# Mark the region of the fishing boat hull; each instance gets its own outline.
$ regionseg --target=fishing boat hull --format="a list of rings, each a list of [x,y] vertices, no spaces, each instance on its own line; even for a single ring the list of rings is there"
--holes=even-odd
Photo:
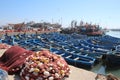
[[[76,67],[83,68],[92,68],[94,66],[95,60],[94,58],[86,56],[78,55],[69,53],[55,49],[51,49],[51,53],[52,52],[61,56],[65,59],[67,63]]]
[[[105,62],[107,68],[116,68],[120,67],[120,53],[119,55],[115,55],[111,54],[112,55],[106,55]]]

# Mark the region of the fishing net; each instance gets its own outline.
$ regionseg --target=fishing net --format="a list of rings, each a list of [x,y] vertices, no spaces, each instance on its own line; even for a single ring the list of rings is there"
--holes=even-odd
[[[63,58],[55,54],[53,54],[47,50],[43,50],[38,52],[37,52],[31,55],[27,58],[26,59],[25,64],[21,71],[20,75],[22,78],[22,80],[61,80],[69,76],[70,72],[70,68],[69,67]]]
[[[19,72],[26,58],[27,57],[33,53],[32,51],[25,50],[25,49],[18,46],[12,46],[12,47],[5,51],[4,53],[0,58],[0,68],[5,70],[10,74],[16,74],[14,73]]]

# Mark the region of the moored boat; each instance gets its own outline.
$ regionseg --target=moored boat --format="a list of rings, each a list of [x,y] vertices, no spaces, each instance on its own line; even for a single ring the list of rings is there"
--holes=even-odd
[[[119,68],[120,66],[120,53],[118,54],[119,53],[115,54],[109,54],[105,56],[104,57],[104,62],[106,66],[107,69],[112,68]]]
[[[76,33],[84,35],[93,36],[101,36],[105,34],[105,32],[99,25],[93,24],[90,23],[90,24],[86,22],[85,24],[82,20],[80,23],[80,25],[77,25],[77,21],[73,20],[72,22],[71,20],[71,28],[66,28],[61,30],[61,33],[68,33],[66,34]]]
[[[73,54],[60,50],[55,48],[51,48],[50,51],[61,56],[65,59],[68,64],[78,67],[83,68],[92,68],[95,62],[95,58],[90,57],[81,55]]]

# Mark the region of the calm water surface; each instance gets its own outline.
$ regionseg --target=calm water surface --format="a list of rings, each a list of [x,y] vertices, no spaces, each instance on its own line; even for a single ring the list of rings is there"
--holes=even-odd
[[[105,34],[110,35],[114,37],[120,38],[120,31],[110,31]]]

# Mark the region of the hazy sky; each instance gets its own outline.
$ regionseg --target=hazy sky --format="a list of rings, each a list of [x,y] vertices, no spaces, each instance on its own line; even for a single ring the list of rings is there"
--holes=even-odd
[[[59,22],[63,24],[63,26],[69,26],[71,21],[71,20],[75,20],[79,22],[78,23],[82,20],[89,23],[91,22],[94,24],[98,24],[103,27],[112,28],[120,28],[120,0],[0,0],[0,25],[6,24],[9,23],[19,23],[25,21],[25,22],[32,21],[39,22],[44,21],[51,22],[56,23],[54,22]]]

